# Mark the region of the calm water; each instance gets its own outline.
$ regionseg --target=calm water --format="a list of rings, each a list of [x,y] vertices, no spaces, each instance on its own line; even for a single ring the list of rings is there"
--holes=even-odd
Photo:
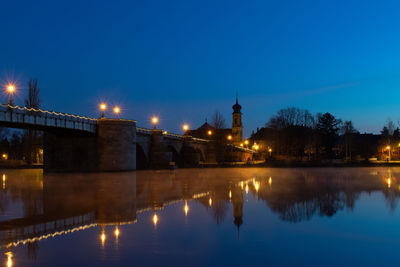
[[[217,169],[161,171],[145,171],[123,173],[79,174],[44,174],[38,170],[4,170],[0,195],[0,266],[108,266],[183,266],[226,265],[233,266],[256,265],[301,265],[305,266],[370,265],[378,266],[398,264],[398,252],[400,245],[400,214],[398,204],[400,193],[400,168],[270,169],[241,168],[237,169]]]

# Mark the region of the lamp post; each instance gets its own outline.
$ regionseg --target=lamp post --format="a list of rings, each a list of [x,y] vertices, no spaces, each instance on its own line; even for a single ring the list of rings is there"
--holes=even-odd
[[[105,118],[105,111],[107,107],[105,103],[101,103],[103,104],[100,104],[101,116],[101,118]]]
[[[152,117],[151,122],[153,123],[154,127],[155,130],[156,128],[156,126],[159,121],[157,117],[153,116],[155,117]]]
[[[13,100],[13,94],[15,91],[15,86],[16,85],[10,84],[7,86],[7,90],[9,94],[8,105],[10,107],[14,105]]]
[[[185,123],[182,127],[183,131],[184,129],[184,134],[187,134],[187,132],[189,129],[189,125]]]
[[[388,146],[386,148],[388,151],[388,161],[391,161],[391,148],[392,147]]]
[[[116,114],[116,118],[118,118],[120,111],[120,109],[117,105],[114,109],[114,113]]]
[[[270,158],[272,154],[272,148],[269,148],[268,150],[269,154]]]

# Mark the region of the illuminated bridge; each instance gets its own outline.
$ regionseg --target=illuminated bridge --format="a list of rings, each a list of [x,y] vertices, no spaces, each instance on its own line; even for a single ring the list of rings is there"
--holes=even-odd
[[[212,141],[189,136],[168,133],[159,129],[148,129],[137,127],[134,120],[100,118],[99,119],[64,113],[0,104],[0,127],[6,127],[37,130],[44,131],[44,171],[124,171],[149,168],[165,168],[178,165],[183,166],[194,167],[204,164],[216,164],[215,146]],[[226,152],[233,161],[246,161],[252,158],[253,151],[245,148],[233,146],[226,146]]]

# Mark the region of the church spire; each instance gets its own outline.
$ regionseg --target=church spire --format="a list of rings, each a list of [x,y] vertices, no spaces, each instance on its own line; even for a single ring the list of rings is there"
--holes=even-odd
[[[236,104],[238,104],[238,90],[236,90]]]

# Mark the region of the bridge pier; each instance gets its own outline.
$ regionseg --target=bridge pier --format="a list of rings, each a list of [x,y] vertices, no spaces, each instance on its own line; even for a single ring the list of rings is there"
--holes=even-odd
[[[100,119],[98,122],[98,129],[97,134],[78,133],[65,130],[49,131],[44,132],[44,171],[51,172],[56,172],[81,171],[85,172],[102,171],[128,171],[136,169],[136,121],[113,119]]]
[[[168,151],[164,144],[164,137],[162,131],[162,130],[157,129],[153,129],[152,131],[151,140],[150,151],[150,155],[149,159],[150,159],[149,166],[152,170],[153,169],[167,168],[172,160],[173,154],[172,156],[172,152]]]
[[[113,119],[105,119],[103,118],[98,120],[98,134],[97,138],[98,152],[98,158],[99,162],[98,169],[100,171],[125,171],[136,170],[136,122],[131,120]]]

